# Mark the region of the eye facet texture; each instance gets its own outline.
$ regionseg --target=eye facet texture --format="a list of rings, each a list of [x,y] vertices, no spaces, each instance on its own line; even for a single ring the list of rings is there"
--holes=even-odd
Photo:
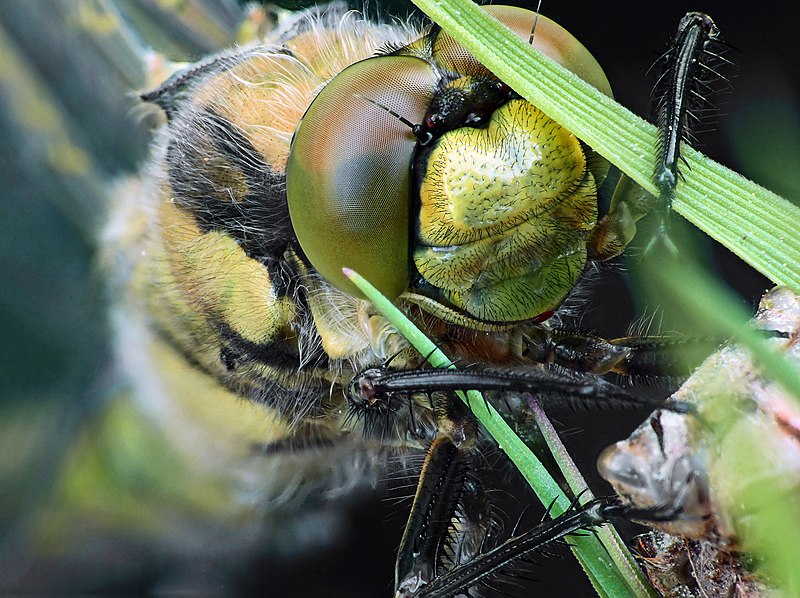
[[[367,278],[389,297],[396,298],[406,289],[408,282],[409,228],[409,171],[416,140],[410,127],[386,111],[390,109],[414,124],[421,121],[431,100],[438,76],[433,67],[423,59],[407,56],[384,56],[359,62],[346,69],[324,88],[306,114],[294,138],[287,168],[287,193],[291,218],[300,245],[315,268],[337,287],[359,294],[341,273],[341,267],[351,267]]]

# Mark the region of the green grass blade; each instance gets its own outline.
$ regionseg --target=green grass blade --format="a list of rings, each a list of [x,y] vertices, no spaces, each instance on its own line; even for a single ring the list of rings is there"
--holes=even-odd
[[[615,597],[632,596],[654,596],[653,592],[628,552],[621,548],[624,544],[614,530],[606,525],[600,534],[571,538],[572,550],[599,595]],[[476,418],[506,454],[530,485],[544,506],[555,500],[551,515],[556,516],[564,512],[570,505],[570,501],[537,458],[489,403],[484,400],[480,393],[469,391],[466,395],[459,393],[461,397],[470,407]],[[455,367],[449,359],[390,301],[383,296],[362,277],[346,267],[343,272],[364,294],[373,304],[409,341],[435,367]],[[548,442],[561,442],[556,435],[548,438]]]
[[[667,297],[702,327],[700,331],[704,334],[718,338],[733,338],[735,342],[748,350],[758,364],[765,377],[779,383],[788,395],[800,405],[800,369],[767,343],[762,331],[749,326],[743,326],[750,316],[741,306],[738,301],[707,273],[703,273],[685,264],[664,263],[655,275],[659,285]]]

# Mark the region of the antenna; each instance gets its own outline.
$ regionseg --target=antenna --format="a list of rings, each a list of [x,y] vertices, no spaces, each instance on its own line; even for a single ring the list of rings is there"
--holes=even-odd
[[[533,45],[534,37],[537,24],[540,12],[541,4],[542,0],[538,0],[537,5],[535,12],[535,16],[531,31],[529,38],[529,45]]]
[[[399,120],[402,123],[410,128],[413,134],[421,145],[427,145],[433,137],[432,133],[426,129],[420,124],[415,124],[395,111],[379,102],[373,99],[358,93],[353,93],[352,96],[358,99],[362,99],[382,109]]]

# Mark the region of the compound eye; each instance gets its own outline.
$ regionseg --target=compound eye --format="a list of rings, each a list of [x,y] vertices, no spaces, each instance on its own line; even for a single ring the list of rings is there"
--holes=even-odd
[[[573,36],[561,26],[543,15],[539,15],[529,10],[511,6],[492,5],[483,7],[486,11],[507,26],[521,39],[528,42],[535,21],[536,25],[533,41],[534,47],[607,95],[612,96],[611,87],[600,65],[587,49]],[[447,33],[443,33],[437,37],[433,51],[439,64],[460,73],[469,74],[489,73],[485,67]]]
[[[604,72],[598,62],[584,46],[571,34],[557,23],[542,15],[536,17],[535,13],[524,9],[508,6],[488,6],[487,11],[504,23],[526,42],[529,38],[533,20],[537,21],[532,45],[549,57],[574,73],[579,77],[608,96],[612,96],[612,90]]]
[[[287,165],[287,198],[292,225],[303,252],[314,267],[323,277],[338,288],[356,296],[362,295],[340,272],[343,267],[352,268],[368,279],[391,300],[397,297],[408,287],[410,231],[410,167],[416,140],[409,123],[421,123],[439,79],[430,64],[421,59],[408,56],[379,56],[355,63],[338,74],[315,98],[294,135]]]

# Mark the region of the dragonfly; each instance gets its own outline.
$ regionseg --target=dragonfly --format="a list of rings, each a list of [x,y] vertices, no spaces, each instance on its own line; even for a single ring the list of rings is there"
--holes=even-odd
[[[237,351],[237,347],[235,347],[229,351],[227,351],[225,356],[220,355],[220,363],[226,368],[230,367],[234,370],[241,366],[240,363],[242,360],[242,355]],[[382,113],[382,117],[392,117],[388,110],[385,110],[386,106],[378,106],[379,103],[383,104],[383,102],[377,101],[374,97],[370,98],[366,97],[368,95],[362,93],[363,98],[364,110],[370,110],[374,112]],[[160,103],[169,107],[170,103],[168,100],[173,93],[177,96],[186,91],[186,89],[182,89],[179,81],[180,75],[177,80],[173,80],[173,83],[178,82],[174,88],[169,88],[168,84],[166,88],[161,87]],[[257,430],[253,437],[259,440],[261,448],[268,453],[275,449],[267,449],[267,447],[270,443],[268,441],[269,437],[263,434],[261,430]],[[225,142],[230,146],[241,145],[241,139],[229,138]],[[325,439],[319,437],[323,434],[319,434],[315,437],[313,433],[309,432],[309,438],[315,438],[315,441],[319,441],[321,445],[325,445]],[[198,304],[192,305],[192,310],[198,311],[204,309]],[[399,43],[407,41],[409,42],[413,41],[410,36],[399,41],[395,41],[395,43]],[[176,319],[173,314],[167,316],[165,319],[169,321],[175,321]],[[423,417],[423,421],[419,423],[424,427],[433,425],[429,422],[425,422]],[[127,219],[126,221],[128,225],[135,224],[135,219]],[[215,301],[218,307],[224,302],[218,297]],[[233,210],[234,212],[233,217],[234,221],[237,217],[236,212],[235,200]],[[537,316],[542,314],[534,314],[526,313],[523,317]],[[184,118],[187,114],[177,114],[176,118]],[[198,76],[203,73],[202,71],[195,71]],[[116,213],[119,214],[126,214],[122,210]],[[246,181],[246,186],[250,184],[253,181]],[[244,358],[244,362],[247,366],[248,360]],[[237,391],[240,394],[244,393],[241,389]],[[189,266],[187,266],[185,272],[189,272]],[[386,351],[386,358],[391,351]],[[399,122],[399,119],[394,119],[395,123]],[[245,244],[244,240],[240,240],[241,244]],[[287,60],[292,57],[287,54]],[[395,363],[402,363],[397,361],[395,357]],[[152,100],[157,99],[152,97],[150,99]],[[236,169],[231,169],[230,172],[232,172]],[[197,158],[202,161],[202,157]],[[239,352],[242,347],[238,347]],[[312,351],[312,349],[310,348],[306,350]],[[176,106],[178,101],[180,100],[176,100]],[[134,196],[137,192],[133,192]],[[286,447],[290,449],[294,447]],[[218,122],[215,126],[219,125]],[[371,98],[373,101],[369,101]],[[547,312],[547,309],[543,310]],[[197,343],[202,345],[203,343]],[[272,429],[276,429],[273,426]]]

